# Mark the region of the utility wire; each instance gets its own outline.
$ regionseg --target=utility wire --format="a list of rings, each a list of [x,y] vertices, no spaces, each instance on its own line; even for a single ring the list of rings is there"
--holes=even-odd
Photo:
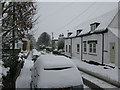
[[[50,17],[56,14],[61,12],[63,10],[67,8],[73,4],[73,3],[70,2],[70,3],[62,7],[50,14],[45,17],[40,21],[43,22],[49,18]]]
[[[63,29],[64,28],[70,24],[82,15],[92,7],[96,2],[93,3],[88,7],[81,13],[72,19],[70,22],[63,26],[58,29],[59,31],[59,29]]]
[[[70,3],[60,8],[54,12],[50,14],[44,18],[40,21],[39,22],[39,23],[43,22],[49,18],[50,17],[58,13],[64,9],[65,9],[72,5],[73,3],[70,2]],[[37,34],[38,30],[39,31],[38,29],[34,35]],[[39,26],[38,27],[39,29]]]
[[[100,7],[96,7],[98,8],[95,8],[94,12],[91,12],[91,13],[87,18],[88,21],[89,19],[93,13],[95,14]],[[79,25],[79,24],[75,26],[74,29],[80,26]]]

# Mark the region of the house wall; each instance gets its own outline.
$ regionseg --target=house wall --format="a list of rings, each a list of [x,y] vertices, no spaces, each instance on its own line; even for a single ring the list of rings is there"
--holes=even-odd
[[[103,63],[105,64],[109,64],[111,63],[110,58],[110,43],[115,43],[115,63],[112,64],[115,64],[117,67],[119,63],[120,66],[120,59],[118,53],[118,48],[119,46],[118,41],[120,41],[120,39],[109,30],[108,31],[107,33],[95,34],[85,36],[73,38],[71,39],[73,40],[69,39],[65,39],[65,55],[71,57],[71,53],[69,53],[69,46],[68,48],[68,52],[66,52],[66,44],[67,46],[71,45],[71,40],[72,42],[72,58],[76,58],[81,60],[81,55],[82,57],[82,61],[83,60],[93,61],[98,62],[102,64],[102,56],[103,58]],[[97,41],[96,47],[96,51],[95,55],[93,52],[92,55],[89,51],[89,46],[88,41],[95,41],[93,40]],[[82,46],[82,56],[81,54],[81,43],[83,47],[83,42],[86,41],[87,41],[87,51],[88,52],[84,53],[83,48]],[[78,54],[77,49],[77,44],[80,44],[80,49],[79,47],[80,52]],[[103,38],[104,40],[104,45],[103,42]],[[81,40],[82,37],[82,42]],[[102,51],[103,48],[103,53]]]
[[[92,34],[94,35],[85,36],[83,37],[83,41],[87,41],[87,51],[85,54],[83,51],[83,59],[82,60],[94,61],[97,62],[102,63],[102,34]],[[96,53],[94,54],[95,53],[90,53],[89,50],[89,46],[88,41],[90,41],[91,40],[97,40],[96,49]]]
[[[107,35],[106,33],[106,37],[105,40],[106,38],[105,42],[106,40],[105,45],[105,50],[107,50],[107,52],[103,54],[105,55],[104,59],[105,57],[104,62],[104,63],[108,63],[107,64],[111,63],[110,58],[110,54],[111,56],[110,51],[110,43],[115,43],[115,63],[112,64],[116,64],[114,65],[118,66],[118,64],[120,61],[118,57],[118,40],[119,40],[120,40],[120,39],[117,39],[119,38],[118,37],[114,35],[111,31],[108,31]]]
[[[82,59],[81,58],[81,37],[75,37],[77,38],[72,38],[72,58]],[[79,52],[77,52],[77,44],[79,44]]]
[[[108,35],[108,39],[106,40],[108,44],[107,47],[108,51],[107,55],[108,57],[108,61],[106,58],[105,62],[106,61],[105,63],[110,63],[110,43],[113,42],[115,43],[115,65],[116,65],[120,67],[120,51],[119,53],[120,50],[119,45],[120,47],[119,43],[120,45],[119,41],[120,43],[120,36],[119,35],[120,33],[119,33],[120,30],[118,30],[118,32],[116,34],[118,35],[113,34],[109,29],[108,33],[107,37]],[[114,29],[120,29],[119,21],[120,9],[117,14],[115,16],[111,22],[108,27],[114,30]],[[115,32],[117,32],[116,31],[112,31]]]
[[[71,45],[71,39],[65,39],[65,49],[64,47],[65,51],[65,55],[69,57],[71,57],[71,52],[69,52],[69,45]],[[66,44],[67,46],[67,53],[66,50]]]

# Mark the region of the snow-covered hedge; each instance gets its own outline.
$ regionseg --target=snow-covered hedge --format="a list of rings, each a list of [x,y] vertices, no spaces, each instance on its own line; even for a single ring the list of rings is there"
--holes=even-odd
[[[7,72],[9,71],[9,68],[5,68],[3,65],[3,63],[1,59],[0,61],[0,88],[2,85],[2,76],[7,76]]]

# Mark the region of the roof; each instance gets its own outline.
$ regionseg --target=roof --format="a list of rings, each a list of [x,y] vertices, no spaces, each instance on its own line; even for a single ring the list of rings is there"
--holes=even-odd
[[[92,19],[79,24],[75,29],[75,30],[82,29],[82,31],[78,36],[86,34],[94,33],[99,32],[99,33],[102,32],[107,29],[110,23],[111,23],[118,11],[118,8],[116,8],[112,10],[108,12],[107,12],[104,14],[98,17]],[[90,25],[90,24],[97,23],[95,22],[100,23],[98,27],[92,32],[90,32],[90,28],[91,30]],[[76,32],[72,32],[74,33],[69,37],[76,37]]]

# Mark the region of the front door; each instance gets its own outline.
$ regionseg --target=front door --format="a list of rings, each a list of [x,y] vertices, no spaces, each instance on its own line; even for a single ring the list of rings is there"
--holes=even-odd
[[[115,42],[111,42],[113,43],[110,43],[110,61],[111,63],[115,63]]]

